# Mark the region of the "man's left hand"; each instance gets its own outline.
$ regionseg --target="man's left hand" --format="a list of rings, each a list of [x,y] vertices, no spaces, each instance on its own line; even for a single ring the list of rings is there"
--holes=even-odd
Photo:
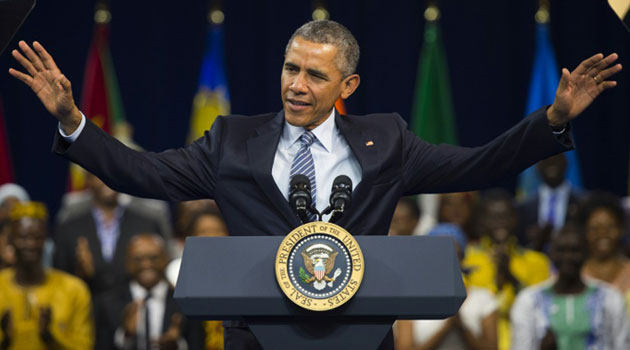
[[[39,320],[39,333],[42,340],[47,344],[52,342],[53,340],[52,334],[50,330],[50,327],[52,319],[52,311],[49,305],[44,307],[41,307],[39,311],[40,315]]]
[[[622,64],[617,64],[611,67],[610,65],[618,59],[617,53],[610,54],[606,57],[601,53],[593,56],[585,60],[572,72],[565,68],[562,69],[562,75],[556,93],[554,102],[551,107],[547,109],[547,117],[550,125],[556,127],[561,127],[582,113],[595,99],[602,92],[617,85],[616,81],[606,81],[610,76],[622,70]]]

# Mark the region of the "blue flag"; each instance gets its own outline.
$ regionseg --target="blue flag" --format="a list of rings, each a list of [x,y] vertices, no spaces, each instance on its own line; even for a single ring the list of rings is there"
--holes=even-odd
[[[556,91],[560,77],[553,49],[550,38],[548,25],[544,23],[537,23],[536,46],[528,99],[526,107],[525,116],[543,106],[552,104],[554,100]],[[523,199],[534,195],[537,191],[541,181],[539,178],[534,165],[520,174],[517,192],[518,196]],[[578,189],[582,189],[582,183],[576,150],[565,153],[568,161],[566,177],[573,187]]]
[[[228,115],[230,112],[230,100],[227,80],[225,72],[224,45],[223,25],[219,24],[212,24],[209,28],[207,39],[205,52],[202,63],[198,89],[193,102],[193,114],[191,118],[191,123],[189,131],[188,142],[191,142],[202,136],[205,131],[209,129],[218,115]]]

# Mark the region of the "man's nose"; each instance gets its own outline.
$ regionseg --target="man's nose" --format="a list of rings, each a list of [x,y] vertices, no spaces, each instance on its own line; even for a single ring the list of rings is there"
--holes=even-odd
[[[290,86],[290,90],[295,93],[300,93],[300,94],[308,92],[307,91],[306,78],[305,74],[301,73],[300,72],[294,79],[291,85]]]

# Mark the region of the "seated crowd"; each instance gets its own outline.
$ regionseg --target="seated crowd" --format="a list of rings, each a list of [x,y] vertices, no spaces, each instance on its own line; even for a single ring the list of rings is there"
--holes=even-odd
[[[621,198],[609,193],[594,191],[580,193],[565,180],[566,160],[563,154],[538,162],[537,171],[542,182],[536,194],[518,203],[511,193],[498,188],[476,193],[452,193],[439,195],[435,216],[428,221],[437,223],[426,232],[419,232],[423,216],[415,198],[403,198],[396,207],[389,235],[443,235],[453,237],[460,259],[467,298],[457,314],[445,320],[397,321],[394,326],[396,347],[400,350],[423,349],[521,349],[525,350],[630,349],[630,261],[627,247],[629,242],[626,230],[626,215]]]
[[[626,214],[620,198],[604,192],[578,192],[565,180],[566,160],[562,154],[540,162],[537,167],[542,183],[536,194],[521,201],[505,190],[493,189],[477,193],[454,193],[438,195],[435,214],[423,225],[427,215],[418,198],[402,198],[394,212],[389,235],[440,235],[452,237],[459,257],[467,298],[456,315],[443,320],[401,320],[394,323],[395,349],[521,349],[525,350],[630,349],[630,264]],[[227,236],[228,232],[218,209],[211,199],[175,204],[172,226],[169,206],[163,202],[132,198],[111,190],[96,177],[87,175],[85,192],[67,194],[53,221],[49,219],[46,207],[41,203],[31,201],[26,190],[14,184],[0,185],[0,349],[223,349],[223,330],[220,321],[189,320],[182,314],[173,298],[186,236]]]
[[[181,313],[173,295],[186,236],[226,236],[227,231],[219,210],[211,199],[177,204],[175,230],[170,229],[167,203],[128,197],[111,190],[97,177],[87,174],[85,192],[67,194],[53,224],[49,222],[47,209],[42,203],[32,202],[24,189],[14,184],[0,185],[0,350],[16,349],[111,349],[148,350],[223,349],[223,331],[221,321],[203,321],[189,320]],[[54,227],[49,235],[49,225]]]

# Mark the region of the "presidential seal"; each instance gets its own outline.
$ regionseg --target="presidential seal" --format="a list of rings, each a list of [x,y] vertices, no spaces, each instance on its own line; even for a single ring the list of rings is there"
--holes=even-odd
[[[360,248],[353,236],[340,226],[325,222],[311,222],[298,227],[289,233],[282,242],[277,252],[275,266],[276,277],[280,287],[286,296],[293,302],[299,306],[314,311],[324,311],[336,308],[348,301],[357,291],[361,283],[364,271],[364,259]]]

